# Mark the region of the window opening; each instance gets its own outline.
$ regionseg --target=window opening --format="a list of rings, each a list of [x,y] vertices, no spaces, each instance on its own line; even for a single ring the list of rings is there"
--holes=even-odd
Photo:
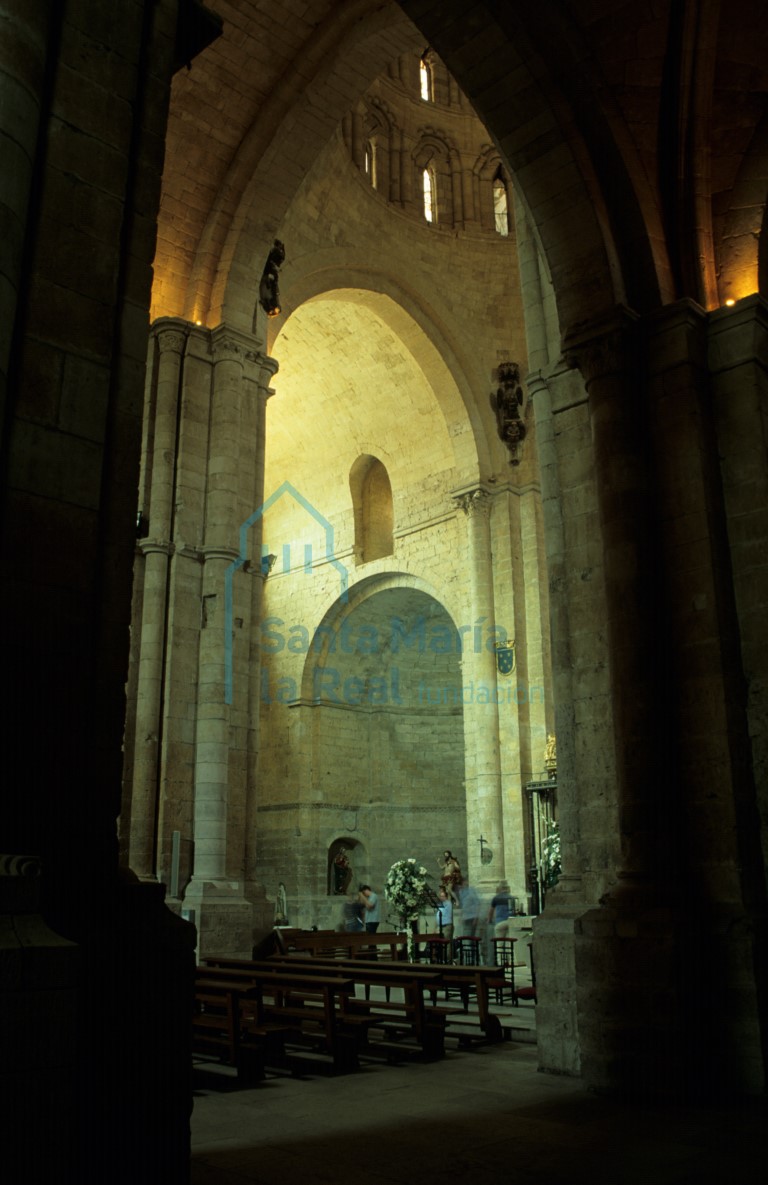
[[[364,165],[365,173],[373,189],[377,187],[376,166],[376,144],[372,141],[368,141],[365,146]]]
[[[493,197],[495,228],[496,232],[504,237],[509,235],[509,207],[507,186],[502,169],[500,167],[494,176],[493,185]]]
[[[422,172],[423,204],[424,210],[424,215],[427,222],[433,223],[435,219],[434,196],[434,187],[433,178],[429,169],[425,168]]]
[[[349,475],[355,526],[355,553],[357,563],[366,563],[394,553],[394,514],[392,490],[386,467],[375,457],[366,454],[360,456],[353,465]]]
[[[420,91],[422,100],[431,102],[433,98],[432,73],[430,65],[425,56],[422,56],[420,63]]]

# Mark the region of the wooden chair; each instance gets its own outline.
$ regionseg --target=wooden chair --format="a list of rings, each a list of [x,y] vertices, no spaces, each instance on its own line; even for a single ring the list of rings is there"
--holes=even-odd
[[[515,1000],[516,1004],[520,1000],[531,1000],[534,1004],[537,1002],[536,983],[534,957],[533,948],[532,944],[529,944],[529,950],[531,977],[531,985],[517,988],[515,992]]]
[[[460,936],[454,940],[454,961],[460,965],[477,965],[481,963],[480,954],[480,938],[476,936]]]
[[[495,966],[501,968],[501,976],[494,986],[496,1003],[503,1003],[505,992],[509,994],[510,1002],[517,1004],[514,964],[515,959],[514,950],[517,938],[493,938],[491,941]]]

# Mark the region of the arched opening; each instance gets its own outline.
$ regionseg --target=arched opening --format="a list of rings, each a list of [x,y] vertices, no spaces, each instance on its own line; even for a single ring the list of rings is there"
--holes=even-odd
[[[371,139],[366,142],[364,153],[364,171],[372,188],[377,188],[377,150],[376,142]]]
[[[504,237],[508,236],[510,227],[509,218],[509,199],[507,183],[502,167],[500,165],[493,179],[493,197],[494,223],[496,232]]]
[[[433,224],[437,221],[436,192],[435,177],[433,171],[428,167],[424,167],[421,172],[422,198],[424,218],[428,223]]]
[[[428,102],[433,102],[433,73],[432,66],[427,55],[428,51],[422,55],[419,64],[420,95],[423,101]]]
[[[355,527],[355,555],[358,563],[367,563],[394,553],[393,533],[394,519],[392,488],[386,468],[378,458],[367,455],[357,458],[350,472],[350,486],[352,497]]]
[[[350,609],[339,599],[315,630],[316,643],[305,657],[300,712],[311,719],[311,769],[319,772],[316,799],[340,802],[376,856],[376,867],[366,870],[355,865],[352,839],[337,839],[331,849],[335,859],[341,847],[357,878],[369,874],[380,887],[387,869],[397,860],[411,855],[435,870],[435,856],[446,847],[457,853],[465,868],[467,861],[464,724],[460,631],[443,605],[429,593],[405,583],[379,582],[374,578],[367,595],[361,593]],[[344,878],[345,868],[336,866],[338,877]]]

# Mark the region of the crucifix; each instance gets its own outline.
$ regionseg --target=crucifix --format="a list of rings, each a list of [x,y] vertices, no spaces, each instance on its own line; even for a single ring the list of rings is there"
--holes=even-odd
[[[493,859],[493,851],[486,839],[481,835],[478,841],[480,844],[480,861],[482,865],[487,865],[491,863]]]

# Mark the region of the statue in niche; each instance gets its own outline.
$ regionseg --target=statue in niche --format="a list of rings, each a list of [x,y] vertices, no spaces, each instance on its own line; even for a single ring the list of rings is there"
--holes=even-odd
[[[285,258],[285,251],[283,243],[276,239],[269,253],[260,282],[259,293],[260,304],[270,318],[276,316],[281,312],[278,285],[278,275]]]
[[[441,885],[451,900],[458,904],[457,892],[463,878],[459,861],[447,848],[441,857],[437,858],[438,865],[442,871],[441,880]]]
[[[498,435],[509,450],[511,464],[518,465],[517,448],[526,435],[526,428],[520,413],[523,403],[523,392],[520,380],[519,366],[515,363],[506,362],[499,365],[495,373],[499,385],[495,393],[490,396],[491,405],[496,415]]]
[[[285,885],[283,881],[279,882],[275,907],[274,926],[284,926],[288,924],[287,905],[287,898]]]
[[[334,895],[345,895],[352,878],[352,870],[349,858],[346,849],[341,847],[333,860],[333,891]]]
[[[557,765],[556,748],[556,738],[554,734],[548,734],[544,757],[544,765],[546,770],[551,773],[556,772]]]

